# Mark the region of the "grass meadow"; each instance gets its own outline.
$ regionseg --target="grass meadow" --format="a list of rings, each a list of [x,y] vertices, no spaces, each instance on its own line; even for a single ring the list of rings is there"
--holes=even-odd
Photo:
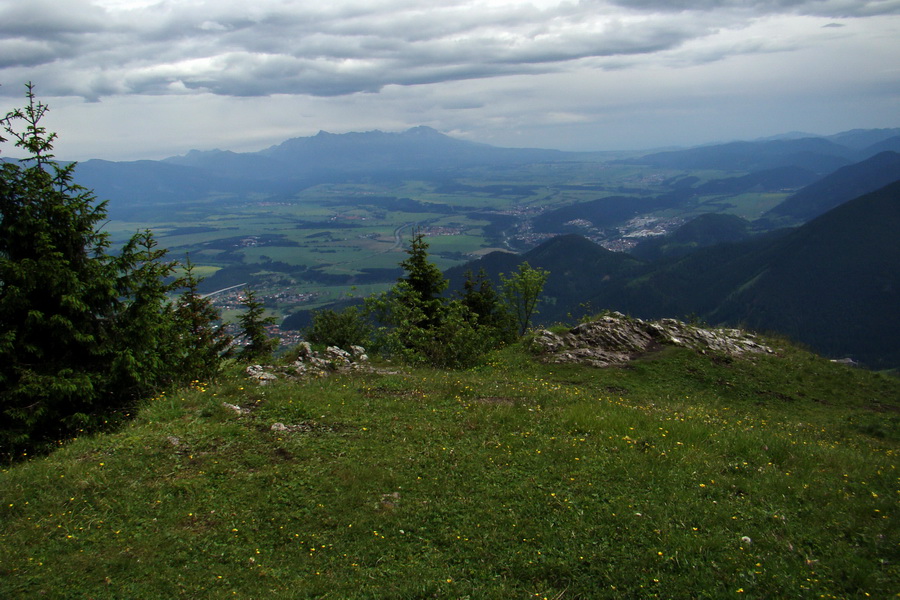
[[[379,365],[388,371],[258,385],[234,366],[216,382],[202,382],[149,399],[121,430],[67,442],[54,453],[7,465],[0,471],[0,598],[541,598],[890,598],[900,591],[898,485],[900,383],[897,379],[833,364],[782,343],[778,356],[736,359],[669,348],[617,370],[542,364],[519,345],[496,353],[476,369],[454,372]],[[241,416],[223,402],[250,409]]]

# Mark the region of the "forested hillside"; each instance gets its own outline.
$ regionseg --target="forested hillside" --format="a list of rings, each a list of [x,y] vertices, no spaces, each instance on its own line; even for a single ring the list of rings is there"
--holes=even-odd
[[[743,325],[764,331],[777,331],[832,357],[850,356],[874,368],[896,368],[900,363],[900,350],[895,333],[900,330],[900,269],[900,237],[900,181],[876,191],[852,200],[795,230],[782,230],[742,240],[742,228],[735,229],[733,241],[705,247],[695,221],[672,235],[639,246],[638,254],[658,260],[637,264],[620,255],[608,257],[618,268],[595,268],[583,258],[594,255],[605,256],[605,251],[578,238],[560,237],[522,255],[520,259],[553,272],[545,292],[548,300],[539,317],[545,322],[567,321],[600,309],[616,310],[642,317],[688,316],[719,324]],[[499,271],[494,258],[487,257],[450,273],[484,267],[494,275]],[[503,268],[509,269],[517,261],[505,256]],[[680,257],[686,245],[692,252]],[[569,270],[570,261],[579,267]]]

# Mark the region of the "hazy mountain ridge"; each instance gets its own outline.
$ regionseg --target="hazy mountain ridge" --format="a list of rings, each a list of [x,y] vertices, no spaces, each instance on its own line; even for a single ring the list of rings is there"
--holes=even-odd
[[[840,144],[823,137],[731,143],[640,155],[612,161],[606,154],[523,148],[504,148],[456,139],[424,126],[398,133],[370,132],[339,134],[321,132],[315,136],[290,139],[260,151],[240,153],[224,150],[194,151],[161,160],[119,162],[92,160],[79,164],[75,180],[96,192],[99,198],[110,200],[110,210],[128,214],[142,206],[175,203],[198,196],[220,196],[224,198],[249,194],[287,195],[319,183],[341,181],[356,177],[445,177],[459,169],[498,167],[583,160],[684,169],[715,169],[748,173],[731,181],[709,182],[695,192],[713,192],[717,189],[750,190],[760,186],[769,189],[796,187],[874,154],[867,149],[854,149],[865,142],[888,145],[900,130],[857,130],[829,137],[848,141],[853,147]],[[753,174],[759,171],[773,171],[768,174]]]
[[[555,150],[503,148],[453,138],[428,127],[421,126],[398,133],[376,131],[333,134],[321,131],[316,136],[293,138],[260,151],[240,154],[220,151],[204,152],[194,151],[183,156],[167,158],[165,162],[200,168],[215,173],[267,178],[329,173],[354,173],[361,172],[442,170],[474,166],[508,164],[535,161],[564,160],[570,153]]]
[[[861,162],[843,167],[800,190],[764,215],[761,219],[793,225],[808,221],[850,200],[880,188],[900,178],[900,152],[884,151]]]
[[[872,130],[853,130],[829,136],[790,137],[749,142],[739,141],[680,150],[648,154],[632,162],[654,166],[689,169],[711,169],[753,172],[781,167],[796,167],[824,175],[846,165],[866,159],[882,151],[894,149],[900,129],[876,129]]]

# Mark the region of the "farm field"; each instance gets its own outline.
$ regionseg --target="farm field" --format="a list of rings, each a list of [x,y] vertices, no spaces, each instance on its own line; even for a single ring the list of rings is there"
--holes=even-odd
[[[425,179],[367,178],[314,185],[288,193],[218,195],[174,204],[141,206],[140,219],[114,219],[105,227],[117,244],[137,230],[151,228],[174,259],[188,256],[205,278],[201,288],[206,294],[235,286],[252,286],[274,316],[280,319],[299,309],[311,309],[351,295],[362,295],[387,289],[399,276],[398,263],[405,258],[404,246],[415,230],[428,235],[430,257],[440,269],[448,269],[493,251],[523,252],[556,234],[532,231],[531,219],[548,211],[612,196],[642,198],[665,196],[686,176],[702,182],[728,175],[714,170],[694,172],[587,161],[535,164],[505,168],[466,169]],[[727,194],[669,201],[659,209],[614,228],[584,230],[583,235],[614,250],[629,248],[619,240],[662,234],[698,214],[720,211],[752,220],[783,200],[788,193]]]

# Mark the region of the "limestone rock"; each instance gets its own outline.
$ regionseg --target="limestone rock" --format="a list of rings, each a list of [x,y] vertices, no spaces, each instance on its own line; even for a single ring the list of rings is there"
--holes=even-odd
[[[249,365],[246,370],[247,375],[263,385],[275,380],[280,376],[291,379],[328,376],[332,373],[359,370],[372,371],[364,348],[360,346],[351,346],[349,351],[333,346],[328,347],[322,354],[315,352],[308,342],[301,342],[297,348],[297,358],[292,364],[284,366]]]
[[[532,344],[547,362],[560,363],[574,362],[601,367],[624,364],[637,357],[663,345],[672,345],[685,347],[701,353],[712,352],[736,356],[741,356],[748,353],[772,353],[771,349],[759,343],[752,334],[736,329],[706,329],[671,319],[648,321],[627,317],[619,313],[611,313],[597,320],[581,324],[562,334],[558,334],[545,330],[536,332]]]

